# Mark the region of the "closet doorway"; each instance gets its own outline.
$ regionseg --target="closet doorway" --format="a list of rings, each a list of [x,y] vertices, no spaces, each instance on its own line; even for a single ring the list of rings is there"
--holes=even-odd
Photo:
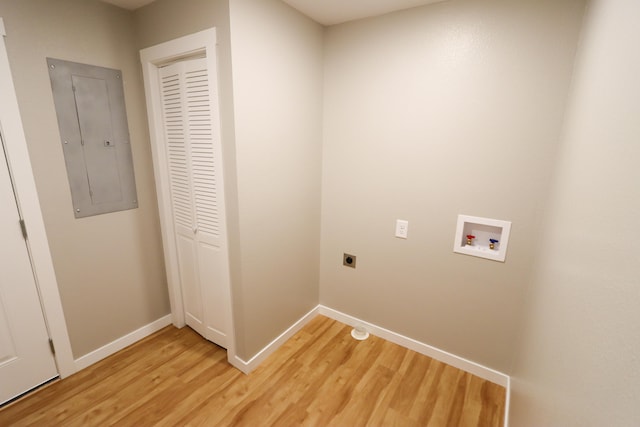
[[[230,357],[234,354],[228,252],[225,211],[224,185],[217,86],[216,41],[215,28],[141,50],[152,150],[169,291],[174,325],[181,327],[187,325],[209,340],[227,349]]]

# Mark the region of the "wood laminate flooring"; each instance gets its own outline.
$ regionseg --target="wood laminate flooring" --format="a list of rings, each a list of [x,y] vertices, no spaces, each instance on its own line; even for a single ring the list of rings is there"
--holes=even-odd
[[[364,341],[356,341],[350,335],[351,327],[319,315],[289,340],[250,375],[244,375],[227,363],[225,350],[203,339],[189,328],[177,329],[170,326],[70,377],[53,383],[11,404],[0,410],[0,426],[228,426],[431,426],[440,427],[503,426],[505,388],[374,336]]]

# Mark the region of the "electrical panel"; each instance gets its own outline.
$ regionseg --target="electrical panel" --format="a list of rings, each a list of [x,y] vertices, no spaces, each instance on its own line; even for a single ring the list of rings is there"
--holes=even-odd
[[[137,196],[124,96],[122,73],[118,70],[54,59],[47,58],[49,72],[60,133],[61,141],[72,198],[74,216],[78,218],[118,211],[137,208]]]

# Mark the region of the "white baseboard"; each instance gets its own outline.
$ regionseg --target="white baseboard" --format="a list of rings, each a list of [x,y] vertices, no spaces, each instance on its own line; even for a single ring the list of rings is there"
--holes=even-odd
[[[505,406],[504,423],[504,427],[508,427],[509,425],[509,410],[510,406],[511,390],[511,378],[509,377],[508,376],[506,388]]]
[[[318,309],[319,314],[323,315],[351,326],[362,325],[372,334],[379,337],[447,364],[470,373],[486,380],[502,386],[506,388],[509,381],[509,376],[505,374],[437,348],[423,343],[388,330],[319,304]]]
[[[318,305],[301,318],[249,360],[245,361],[236,355],[231,363],[247,375],[252,371],[270,355],[276,351],[279,347],[301,329],[318,314],[325,316],[351,326],[362,325],[372,334],[379,337],[462,370],[499,385],[508,388],[510,380],[508,375],[437,348],[391,331],[322,305]]]
[[[115,353],[157,331],[171,324],[171,315],[167,315],[159,319],[130,333],[83,356],[75,360],[76,371],[78,371],[87,367]]]
[[[235,358],[235,362],[231,362],[234,366],[246,374],[248,374],[260,365],[267,357],[273,353],[283,344],[306,325],[312,319],[317,316],[319,306],[313,309],[306,314],[265,347],[248,361],[245,361],[236,355]]]

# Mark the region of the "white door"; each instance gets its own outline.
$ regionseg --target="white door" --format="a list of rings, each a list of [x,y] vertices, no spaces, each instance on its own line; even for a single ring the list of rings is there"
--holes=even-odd
[[[228,280],[227,252],[224,230],[224,202],[221,196],[223,183],[218,123],[217,98],[215,88],[211,87],[206,58],[184,60],[158,69],[164,137],[164,149],[166,153],[174,235],[180,283],[186,323],[204,337],[226,348],[228,329]]]
[[[48,335],[26,243],[21,231],[20,218],[4,149],[4,140],[0,152],[0,404],[9,400],[59,375],[58,374],[54,358],[50,348]]]

